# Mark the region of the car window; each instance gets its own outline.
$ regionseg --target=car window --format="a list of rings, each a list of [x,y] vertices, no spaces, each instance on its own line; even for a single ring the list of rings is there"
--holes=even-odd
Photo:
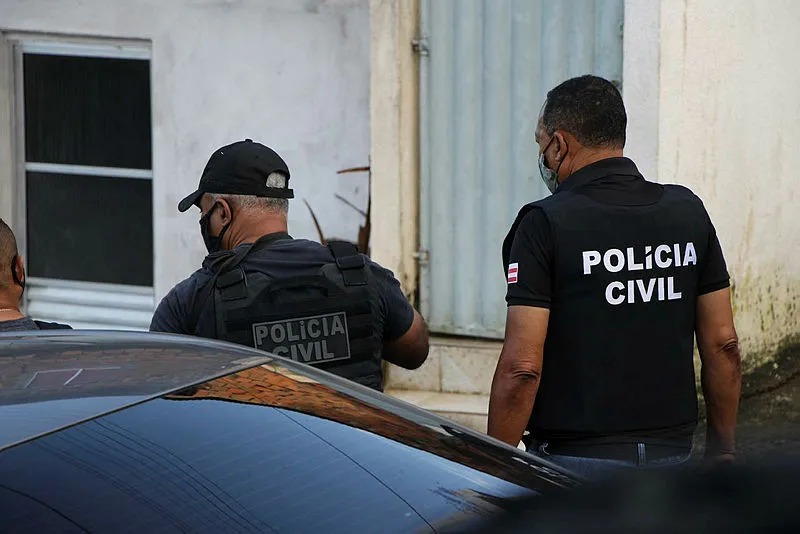
[[[61,431],[0,453],[0,521],[20,532],[71,531],[156,532],[404,532],[427,531],[455,518],[489,514],[505,499],[532,494],[529,490],[429,452],[328,419],[283,408],[213,399],[159,399]]]

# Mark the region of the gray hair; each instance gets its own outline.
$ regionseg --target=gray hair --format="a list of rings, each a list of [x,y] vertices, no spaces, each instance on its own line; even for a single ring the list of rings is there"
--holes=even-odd
[[[259,197],[251,195],[241,195],[209,193],[213,201],[223,199],[232,204],[238,209],[246,211],[266,211],[288,215],[289,204],[288,199],[281,198]],[[283,188],[287,188],[287,181],[285,175],[275,172],[267,176],[266,187]]]

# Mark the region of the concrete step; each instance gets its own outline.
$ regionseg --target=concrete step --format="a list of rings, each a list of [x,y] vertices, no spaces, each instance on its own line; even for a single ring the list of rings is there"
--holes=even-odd
[[[489,399],[489,395],[471,394],[446,393],[431,391],[389,389],[384,392],[392,396],[430,411],[471,428],[485,433],[487,429],[487,420]]]
[[[430,343],[430,351],[427,361],[418,369],[409,371],[395,366],[387,366],[387,389],[412,390],[470,395],[489,395],[491,382],[502,345],[501,342],[488,341],[463,338],[432,337]]]

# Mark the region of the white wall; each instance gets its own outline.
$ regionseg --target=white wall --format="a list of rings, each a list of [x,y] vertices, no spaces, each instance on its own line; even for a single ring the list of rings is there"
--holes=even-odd
[[[417,287],[418,263],[415,257],[418,239],[419,171],[419,123],[418,119],[419,61],[410,44],[418,34],[419,0],[370,0],[372,39],[371,70],[371,140],[372,172],[371,257],[395,273],[406,295],[413,297]]]
[[[212,151],[224,144],[249,137],[275,148],[289,164],[296,196],[290,208],[290,231],[294,236],[314,238],[318,236],[302,199],[309,200],[328,236],[355,239],[362,217],[333,196],[337,192],[365,209],[367,201],[367,173],[335,175],[342,168],[367,165],[369,157],[370,2],[366,0],[0,0],[0,31],[19,31],[88,37],[142,39],[152,43],[152,84],[155,263],[155,287],[157,299],[198,266],[205,252],[198,232],[197,213],[178,214],[176,203],[196,186],[201,172]]]
[[[800,218],[796,204],[800,199],[800,152],[795,145],[800,134],[800,70],[795,55],[800,46],[800,3],[792,0],[753,1],[749,0],[662,0],[661,9],[660,88],[658,174],[661,182],[677,182],[689,186],[703,199],[715,223],[733,280],[736,320],[748,368],[768,358],[781,343],[796,339],[800,331]]]
[[[658,169],[659,83],[660,48],[659,33],[660,11],[660,0],[624,0],[623,60],[622,92],[628,118],[626,137],[625,155],[635,161],[641,173],[650,180],[657,180]]]

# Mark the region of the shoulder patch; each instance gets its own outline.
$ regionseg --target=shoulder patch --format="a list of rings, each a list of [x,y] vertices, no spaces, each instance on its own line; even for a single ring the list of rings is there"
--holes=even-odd
[[[519,270],[518,263],[512,263],[508,265],[507,280],[508,284],[512,284],[517,283],[518,279],[518,272]]]

